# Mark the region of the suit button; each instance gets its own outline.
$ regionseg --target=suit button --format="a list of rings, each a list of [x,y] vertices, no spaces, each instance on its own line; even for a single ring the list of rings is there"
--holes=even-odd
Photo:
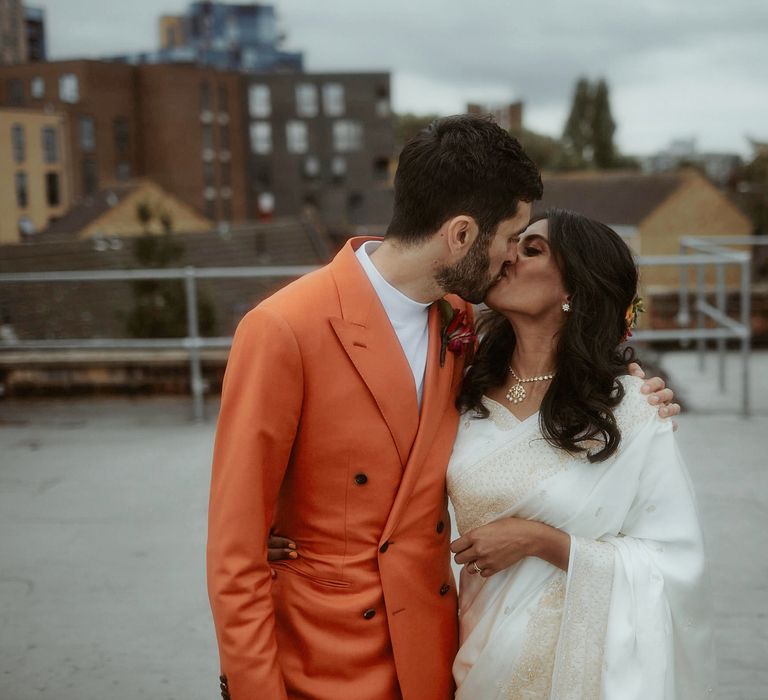
[[[388,541],[381,545],[381,546],[379,550],[381,553],[385,553],[386,552],[388,548],[390,543]]]
[[[371,619],[375,616],[376,612],[374,609],[369,609],[363,612],[363,616],[366,620],[370,620]]]
[[[368,478],[366,474],[362,473],[358,474],[354,477],[354,479],[355,483],[359,485],[364,485],[368,482]]]
[[[437,523],[436,530],[437,533],[441,535],[444,530],[445,526],[445,524],[442,520]]]
[[[447,594],[450,590],[450,586],[446,584],[445,584],[441,586],[440,591],[440,595],[443,596]]]

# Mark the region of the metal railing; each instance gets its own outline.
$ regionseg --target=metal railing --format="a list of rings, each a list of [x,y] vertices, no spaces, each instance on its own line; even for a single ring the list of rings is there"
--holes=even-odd
[[[707,340],[715,340],[717,344],[720,390],[724,390],[726,340],[733,339],[740,341],[741,357],[741,408],[744,415],[749,415],[750,401],[751,294],[751,252],[729,250],[728,245],[767,245],[768,239],[757,237],[720,237],[716,238],[684,237],[681,242],[679,255],[638,256],[638,266],[671,266],[680,268],[678,329],[637,329],[632,336],[637,341],[696,341],[700,365],[703,369]],[[318,268],[314,266],[267,266],[212,268],[187,267],[173,269],[44,272],[0,274],[0,283],[24,283],[151,280],[183,280],[185,284],[187,336],[182,338],[144,339],[99,338],[91,339],[18,340],[10,344],[0,343],[0,351],[72,349],[81,350],[106,349],[182,349],[188,354],[194,419],[199,421],[204,419],[205,385],[202,374],[201,350],[211,348],[229,348],[232,337],[202,337],[199,330],[197,281],[203,279],[248,278],[296,278]],[[727,315],[726,266],[738,265],[740,272],[740,316],[737,321]],[[708,303],[705,285],[707,267],[715,269],[715,305]],[[693,306],[689,286],[689,275],[692,268],[696,270]],[[692,308],[696,315],[696,328],[689,328]],[[715,324],[707,328],[707,319]]]
[[[183,268],[135,270],[73,271],[0,274],[0,283],[26,283],[102,281],[169,280],[183,280],[185,289],[187,336],[182,338],[150,338],[140,339],[118,338],[29,340],[19,340],[7,345],[0,343],[0,350],[58,350],[65,349],[82,350],[105,349],[181,349],[187,352],[189,359],[190,384],[193,402],[193,416],[197,422],[205,419],[205,384],[203,380],[201,350],[209,348],[229,348],[233,337],[201,337],[199,325],[197,280],[202,279],[263,278],[297,278],[313,270],[317,266],[265,266],[213,268],[197,268],[189,266]]]

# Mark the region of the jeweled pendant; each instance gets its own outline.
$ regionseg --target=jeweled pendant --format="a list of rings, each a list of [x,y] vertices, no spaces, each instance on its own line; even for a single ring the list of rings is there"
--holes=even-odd
[[[507,391],[506,396],[507,400],[516,405],[526,399],[527,394],[523,385],[518,382]]]

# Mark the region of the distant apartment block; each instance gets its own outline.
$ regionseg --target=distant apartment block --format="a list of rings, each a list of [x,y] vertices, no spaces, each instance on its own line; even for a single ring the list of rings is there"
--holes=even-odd
[[[306,209],[319,211],[325,223],[335,227],[388,222],[391,204],[390,166],[394,149],[394,136],[390,102],[390,81],[388,73],[305,74],[269,74],[247,77],[247,107],[249,138],[249,160],[248,171],[250,215],[256,217],[272,212],[278,216],[296,213]]]
[[[739,154],[731,153],[701,152],[697,149],[696,139],[679,139],[671,142],[667,148],[649,156],[640,159],[642,170],[647,173],[655,173],[672,172],[684,166],[694,166],[702,169],[712,181],[721,187],[727,184],[734,170],[743,164]]]
[[[0,105],[64,114],[67,118],[66,140],[71,155],[72,195],[74,202],[137,177],[148,177],[212,221],[227,222],[313,212],[319,222],[338,229],[387,222],[391,206],[390,164],[394,148],[393,120],[390,111],[390,82],[388,73],[300,74],[247,74],[188,65],[166,64],[135,66],[111,62],[82,60],[0,67]]]
[[[0,65],[8,65],[45,60],[46,52],[45,29],[45,17],[42,9],[25,6],[21,0],[0,0]]]
[[[285,37],[279,27],[274,7],[266,4],[231,4],[220,2],[193,2],[183,15],[162,16],[159,21],[160,46],[158,50],[133,55],[116,57],[116,60],[137,64],[154,63],[189,63],[226,70],[253,72],[290,71],[294,72],[303,70],[303,53],[283,50],[282,45]]]
[[[52,220],[66,212],[72,202],[71,175],[67,121],[64,115],[23,109],[0,108],[0,172],[3,176],[0,180],[0,244],[30,240]]]
[[[503,104],[487,104],[471,103],[467,104],[467,113],[478,115],[492,115],[497,123],[505,130],[517,133],[522,130],[523,120],[523,102],[519,101],[518,102]]]

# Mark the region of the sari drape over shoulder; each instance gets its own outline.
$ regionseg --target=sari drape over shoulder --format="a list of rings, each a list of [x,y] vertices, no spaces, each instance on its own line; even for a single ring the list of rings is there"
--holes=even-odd
[[[487,579],[462,573],[460,595],[461,646],[454,665],[458,699],[647,700],[692,700],[711,696],[714,667],[709,598],[699,520],[690,478],[675,442],[672,423],[659,418],[640,390],[640,379],[622,377],[626,395],[614,411],[622,434],[619,452],[604,462],[592,464],[582,455],[572,455],[549,445],[540,435],[538,414],[520,422],[502,405],[485,398],[491,419],[463,417],[448,471],[448,488],[461,534],[495,520],[511,516],[540,521],[562,530],[572,536],[568,572],[532,556]]]

